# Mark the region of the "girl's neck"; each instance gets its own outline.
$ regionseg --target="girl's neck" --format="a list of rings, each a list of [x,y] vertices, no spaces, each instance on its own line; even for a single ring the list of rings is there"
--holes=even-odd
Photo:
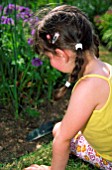
[[[84,54],[85,58],[85,61],[80,73],[79,77],[81,77],[88,74],[92,74],[94,71],[97,64],[99,60],[99,59],[96,58],[93,53],[91,53],[88,51],[87,50]]]
[[[97,66],[99,65],[99,58],[98,60],[95,56],[91,58],[92,59],[87,60],[86,64],[84,68],[83,75],[92,74],[96,72],[98,68]]]
[[[94,56],[94,54],[87,53],[86,58],[86,59],[83,69],[82,76],[89,74],[97,74],[107,77],[109,76],[110,72],[109,68],[105,65],[107,64],[105,64],[99,59]]]

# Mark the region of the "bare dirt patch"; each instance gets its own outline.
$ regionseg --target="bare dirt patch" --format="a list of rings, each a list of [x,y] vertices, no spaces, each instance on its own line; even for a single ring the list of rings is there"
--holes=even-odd
[[[40,116],[36,118],[29,117],[27,114],[24,118],[21,118],[21,117],[17,120],[15,120],[14,115],[11,113],[10,113],[9,109],[0,106],[0,163],[4,163],[11,162],[16,159],[26,154],[34,151],[38,149],[38,147],[44,143],[47,143],[51,141],[52,139],[52,134],[46,136],[40,139],[36,140],[32,142],[28,142],[26,141],[26,137],[28,134],[30,132],[36,128],[37,128],[44,122],[46,122],[50,120],[56,120],[63,116],[64,113],[66,109],[68,103],[69,95],[65,96],[65,97],[58,101],[46,102],[39,106],[38,112],[40,113]]]

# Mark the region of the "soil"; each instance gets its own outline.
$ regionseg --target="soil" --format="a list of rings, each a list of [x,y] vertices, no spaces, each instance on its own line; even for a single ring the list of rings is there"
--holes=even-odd
[[[41,124],[50,120],[56,120],[63,116],[64,112],[65,114],[66,108],[68,103],[69,95],[65,95],[63,98],[57,101],[52,101],[48,102],[48,101],[45,102],[39,106],[38,111],[40,113],[39,117],[30,117],[27,115],[23,116],[25,117],[20,116],[17,120],[14,118],[14,114],[12,114],[10,110],[6,107],[4,107],[0,106],[0,163],[7,163],[11,162],[20,157],[28,153],[32,152],[36,150],[44,143],[49,143],[52,139],[52,134],[47,135],[37,140],[31,141],[33,142],[28,142],[26,141],[26,137],[29,133],[30,132],[36,128],[38,128]]]

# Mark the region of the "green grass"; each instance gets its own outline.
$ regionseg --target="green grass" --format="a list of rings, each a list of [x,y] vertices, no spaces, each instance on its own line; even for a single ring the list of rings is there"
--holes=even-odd
[[[31,153],[20,158],[18,159],[20,160],[15,160],[14,162],[6,164],[5,166],[4,164],[2,168],[0,165],[0,170],[23,170],[23,168],[30,166],[32,164],[38,164],[42,165],[40,164],[50,165],[51,161],[52,149],[51,150],[52,146],[52,142],[46,145],[43,145],[39,150]],[[91,169],[97,170],[96,168],[92,167],[87,163],[84,162],[77,158],[76,159],[70,158],[67,166],[66,170],[93,170]]]
[[[50,165],[51,163],[52,147],[52,142],[46,145],[43,145],[40,149],[36,151],[19,158],[20,159],[17,159],[11,163],[5,164],[0,164],[0,170],[23,170],[23,168],[24,168],[31,165],[32,164],[43,164]],[[81,160],[77,158],[76,159],[70,158],[67,166],[66,170],[96,170],[98,169],[94,167],[87,163],[86,163]],[[100,49],[100,58],[104,61],[109,63],[112,64],[112,52],[108,52],[105,48],[101,46]]]

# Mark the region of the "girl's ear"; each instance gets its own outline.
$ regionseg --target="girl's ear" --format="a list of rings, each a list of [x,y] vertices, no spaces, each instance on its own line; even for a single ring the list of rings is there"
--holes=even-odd
[[[65,53],[66,52],[60,49],[56,49],[55,51],[57,56],[58,56],[63,60],[66,62],[68,62],[69,58],[67,54]]]

